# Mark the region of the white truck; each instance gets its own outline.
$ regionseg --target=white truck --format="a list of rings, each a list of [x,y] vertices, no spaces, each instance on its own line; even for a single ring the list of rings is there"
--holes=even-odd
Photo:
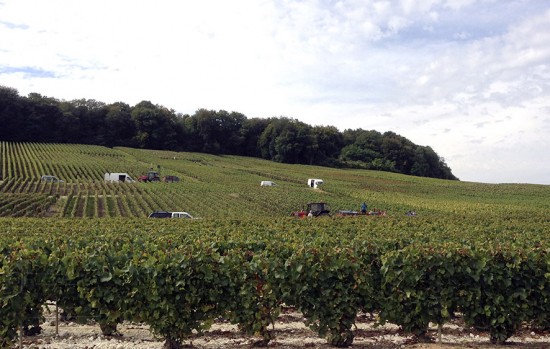
[[[149,216],[149,218],[178,218],[193,219],[195,218],[188,213],[186,212],[178,212],[158,211],[154,211],[156,212],[152,212]]]
[[[105,173],[104,178],[105,182],[124,182],[131,183],[136,181],[126,173]]]
[[[322,179],[318,179],[310,178],[307,182],[308,186],[312,188],[317,188],[324,183]]]

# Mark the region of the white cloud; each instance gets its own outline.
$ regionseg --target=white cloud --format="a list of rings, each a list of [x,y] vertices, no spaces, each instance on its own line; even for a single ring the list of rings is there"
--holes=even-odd
[[[547,156],[550,106],[550,5],[545,1],[472,1],[468,0],[398,1],[257,1],[253,0],[184,2],[169,0],[154,3],[140,0],[52,1],[8,0],[0,4],[0,82],[23,93],[36,92],[61,99],[92,98],[106,102],[123,101],[134,104],[142,100],[150,100],[184,113],[192,113],[199,108],[236,110],[250,117],[291,116],[312,124],[335,125],[341,129],[358,128],[395,131],[419,144],[430,145],[445,159],[457,176],[464,180],[495,182],[533,182],[550,184]],[[505,165],[511,162],[521,163],[522,167]]]

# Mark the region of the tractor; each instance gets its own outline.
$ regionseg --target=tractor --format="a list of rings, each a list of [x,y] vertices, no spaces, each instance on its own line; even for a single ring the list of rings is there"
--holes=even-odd
[[[138,177],[138,181],[143,182],[159,182],[160,180],[160,176],[158,172],[154,171],[150,171],[145,175],[143,175]]]
[[[307,204],[306,210],[302,209],[301,211],[291,212],[291,216],[302,218],[310,216],[315,217],[330,216],[330,210],[327,203],[322,202],[311,202]]]

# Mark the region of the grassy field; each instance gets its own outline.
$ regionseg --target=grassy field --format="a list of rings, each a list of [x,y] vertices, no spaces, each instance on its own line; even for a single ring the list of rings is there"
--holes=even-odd
[[[550,210],[550,186],[522,184],[488,184],[423,178],[384,172],[283,164],[252,158],[191,153],[79,145],[0,142],[0,216],[108,217],[145,217],[154,210],[185,211],[202,218],[220,218],[281,217],[300,209],[309,201],[323,201],[329,204],[333,213],[339,210],[358,210],[361,203],[365,200],[371,209],[380,209],[395,217],[413,209],[420,215],[465,215],[511,217],[547,217]],[[161,175],[178,175],[182,180],[178,183],[104,183],[104,172],[125,172],[135,178],[151,169],[160,170]],[[56,175],[64,183],[41,183],[40,178],[43,174]],[[325,181],[320,189],[309,188],[306,183],[308,178],[320,178]],[[261,180],[271,180],[278,184],[274,187],[260,187]]]

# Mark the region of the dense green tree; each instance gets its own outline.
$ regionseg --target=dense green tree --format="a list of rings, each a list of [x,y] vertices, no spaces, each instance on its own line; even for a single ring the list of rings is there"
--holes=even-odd
[[[356,144],[352,144],[346,146],[341,149],[340,155],[340,159],[344,161],[363,162],[367,164],[378,158],[382,158],[381,154],[369,148],[362,147]]]
[[[184,150],[194,152],[203,152],[203,142],[198,130],[198,125],[197,118],[193,115],[194,116],[187,115],[183,115],[181,122],[184,127],[184,137],[180,139],[182,145]]]
[[[173,149],[177,147],[176,117],[174,112],[166,108],[152,104],[150,101],[142,101],[132,108],[131,115],[136,127],[136,133],[134,137],[135,144],[141,148],[154,149]]]
[[[24,121],[24,123],[20,132],[21,133],[20,140],[25,141],[48,142],[55,142],[59,133],[58,124],[62,114],[59,108],[60,102],[54,98],[48,97],[35,93],[31,93],[26,99],[25,107],[21,116]]]
[[[20,133],[24,128],[24,123],[25,123],[23,111],[24,107],[24,102],[16,89],[0,85],[0,140],[13,141],[17,140],[22,136]]]
[[[369,163],[367,167],[368,169],[380,171],[397,172],[398,172],[395,165],[395,162],[384,158],[376,158]]]
[[[279,162],[290,163],[311,163],[313,159],[313,145],[314,139],[310,126],[297,120],[281,117],[282,118],[273,119],[261,135],[259,141],[260,150],[263,158]]]
[[[409,174],[414,162],[414,144],[409,140],[390,131],[383,133],[381,148],[381,152],[385,159],[395,163],[396,170],[401,173],[405,173]]]
[[[244,142],[244,138],[241,133],[241,129],[246,118],[243,114],[235,112],[229,113],[221,109],[217,114],[218,132],[220,147],[220,153],[225,154],[237,154],[241,148],[241,144]]]
[[[373,130],[356,129],[356,130],[347,129],[343,133],[344,146],[339,156],[344,160],[360,161],[369,162],[377,158],[384,157],[381,153],[382,147],[383,136],[380,132]]]
[[[380,132],[373,130],[369,130],[367,131],[363,131],[358,134],[357,138],[355,143],[360,145],[364,148],[367,148],[379,153],[381,152],[384,136]]]
[[[411,168],[410,174],[412,175],[425,177],[429,176],[430,170],[430,165],[426,159],[427,155],[424,147],[416,147],[415,152],[414,158],[414,162]]]
[[[348,166],[353,167],[357,167],[376,170],[395,171],[395,162],[391,161],[385,161],[382,151],[383,136],[380,132],[373,130],[368,130],[358,129],[354,130],[346,129],[343,134],[344,142],[345,146],[341,148],[341,151],[339,157],[342,162]]]
[[[56,137],[60,143],[79,143],[78,136],[79,138],[80,121],[77,115],[74,114],[71,110],[72,108],[68,102],[61,102],[59,108],[60,115],[57,124]]]
[[[313,136],[312,155],[310,163],[320,165],[334,165],[339,156],[341,150],[344,144],[342,133],[341,134],[335,126],[315,126],[311,131]]]
[[[297,163],[330,166],[344,166],[397,172],[414,175],[448,179],[457,179],[443,159],[438,156],[432,148],[416,145],[406,138],[391,132],[381,133],[375,130],[351,129],[340,132],[333,126],[311,126],[297,120],[285,117],[259,118],[248,119],[242,113],[199,109],[192,115],[181,115],[165,107],[144,100],[132,107],[122,102],[117,102],[109,105],[90,99],[79,99],[64,101],[34,93],[22,98],[16,89],[0,86],[0,141],[22,141],[96,144],[111,146],[130,146],[144,148],[202,152],[251,156],[287,163]]]
[[[104,139],[105,135],[105,116],[107,109],[105,104],[94,100],[78,99],[67,102],[63,102],[59,103],[59,107],[62,111],[64,124],[69,128],[70,134],[65,136],[66,139],[70,139],[70,142],[75,142],[87,144],[107,145]]]
[[[380,151],[381,146],[383,137],[381,133],[375,130],[364,130],[360,128],[358,129],[346,129],[343,133],[343,137],[344,145],[356,144],[362,147],[365,147],[376,151]]]
[[[242,150],[242,145],[245,139],[241,131],[246,118],[243,114],[235,112],[230,113],[224,110],[217,111],[204,109],[199,109],[193,116],[186,118],[185,123],[186,129],[191,136],[189,140],[189,150],[198,151],[215,154],[239,154]]]
[[[273,119],[253,118],[244,120],[241,130],[242,141],[241,146],[241,150],[238,155],[248,156],[255,157],[262,157],[261,149],[259,144],[260,138],[262,134]]]
[[[136,132],[136,126],[131,114],[131,108],[128,104],[121,102],[117,102],[107,106],[107,112],[105,116],[105,131],[104,138],[107,146],[133,146],[134,144],[132,140]]]
[[[221,149],[221,145],[220,143],[222,134],[219,120],[217,114],[214,110],[200,109],[194,114],[194,119],[196,119],[195,128],[201,146],[200,151],[215,154],[219,154]]]

